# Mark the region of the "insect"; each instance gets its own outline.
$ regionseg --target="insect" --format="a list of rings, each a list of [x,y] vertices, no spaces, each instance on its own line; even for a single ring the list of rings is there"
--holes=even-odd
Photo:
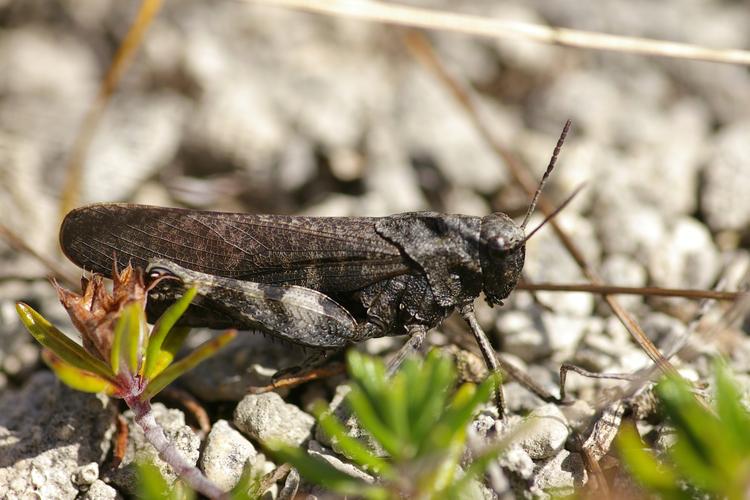
[[[300,345],[330,352],[373,337],[408,334],[409,338],[397,357],[398,361],[420,346],[428,330],[437,326],[454,310],[458,310],[475,335],[490,370],[498,369],[494,351],[475,318],[473,304],[482,292],[490,305],[500,304],[518,284],[524,263],[527,236],[524,230],[543,185],[553,167],[570,125],[564,128],[544,176],[521,225],[500,212],[480,217],[416,211],[383,217],[345,217],[335,218],[225,213],[125,204],[95,204],[70,211],[60,230],[60,244],[67,257],[83,269],[110,276],[114,257],[120,267],[129,264],[146,269],[148,279],[159,280],[148,295],[148,318],[157,318],[188,286],[196,286],[199,293],[181,321],[183,325],[260,330]]]

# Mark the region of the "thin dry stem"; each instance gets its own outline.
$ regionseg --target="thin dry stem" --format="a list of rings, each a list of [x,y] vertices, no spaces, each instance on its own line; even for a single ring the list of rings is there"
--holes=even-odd
[[[244,0],[256,3],[280,6],[319,13],[426,29],[456,32],[469,35],[552,44],[570,47],[640,54],[646,55],[734,64],[750,65],[750,51],[734,49],[716,49],[695,45],[643,38],[614,35],[476,16],[373,1],[357,0]]]
[[[170,465],[176,474],[189,486],[194,490],[210,498],[221,498],[225,496],[224,492],[213,483],[196,467],[187,462],[180,452],[167,438],[162,428],[156,421],[149,402],[141,400],[136,396],[124,398],[127,404],[134,414],[134,420],[143,429],[146,439],[157,451],[160,458]]]
[[[630,295],[676,297],[695,299],[708,299],[724,301],[734,301],[748,296],[747,292],[736,292],[712,290],[682,289],[651,287],[635,287],[589,284],[569,284],[520,282],[516,289],[530,291],[571,292],[583,292],[607,295]]]

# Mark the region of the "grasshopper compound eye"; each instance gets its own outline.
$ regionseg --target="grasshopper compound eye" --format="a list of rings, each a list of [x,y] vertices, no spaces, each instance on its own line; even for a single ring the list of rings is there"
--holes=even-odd
[[[484,217],[481,224],[480,241],[480,263],[482,272],[483,288],[487,301],[490,305],[499,304],[516,286],[520,278],[525,256],[525,235],[523,230],[506,215],[502,213],[494,213]]]
[[[176,276],[168,269],[156,265],[152,265],[147,268],[146,275],[147,290],[150,291],[154,289],[158,285],[165,280],[173,280],[180,281],[180,278]]]
[[[156,266],[153,266],[148,269],[147,278],[150,282],[152,282],[166,278],[178,279],[175,275],[171,273],[168,269]]]

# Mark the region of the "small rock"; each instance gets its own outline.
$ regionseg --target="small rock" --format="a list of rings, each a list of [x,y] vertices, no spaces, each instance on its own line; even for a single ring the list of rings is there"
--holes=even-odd
[[[647,273],[642,264],[630,256],[621,254],[614,254],[606,257],[603,262],[600,271],[603,282],[615,286],[644,287],[647,283]],[[623,295],[617,297],[618,302],[626,309],[632,311],[643,303],[643,297],[635,295],[627,296]]]
[[[701,194],[701,207],[709,225],[714,231],[730,229],[744,229],[750,222],[750,199],[747,195],[750,191],[750,145],[747,140],[750,130],[750,120],[745,119],[734,123],[720,130],[715,138],[711,157],[704,169],[704,182]]]
[[[561,48],[550,44],[532,43],[503,39],[493,44],[500,58],[508,68],[518,69],[537,74],[544,74],[559,61],[562,55]],[[531,5],[506,3],[488,4],[489,16],[494,18],[507,20],[511,22],[522,22],[544,26],[547,22]]]
[[[561,450],[549,460],[538,467],[534,477],[531,492],[535,497],[548,498],[551,493],[555,497],[569,495],[573,494],[575,489],[581,486],[585,483],[587,475],[583,462],[579,454],[563,449]]]
[[[502,334],[504,351],[515,355],[528,362],[550,354],[554,352],[560,359],[567,359],[572,353],[582,337],[589,329],[591,322],[590,318],[576,317],[559,314],[554,314],[547,311],[541,312],[541,322],[536,314],[532,315],[525,311],[516,309],[504,312],[498,317],[496,328]]]
[[[604,251],[609,254],[622,254],[634,256],[637,260],[646,259],[663,244],[666,231],[665,223],[659,211],[653,207],[644,204],[633,194],[629,191],[622,191],[619,185],[608,186],[599,190],[593,206],[594,219]]]
[[[614,133],[611,115],[621,109],[623,97],[612,83],[610,78],[605,72],[590,70],[577,70],[563,73],[551,84],[533,98],[535,102],[529,107],[533,112],[533,124],[541,128],[547,125],[550,121],[554,123],[563,123],[569,118],[575,125],[577,133],[594,138],[600,142],[609,142]],[[598,106],[592,106],[591,102],[596,102]]]
[[[95,201],[118,201],[127,198],[139,185],[172,160],[177,151],[182,130],[182,122],[187,112],[187,102],[175,93],[165,93],[148,96],[127,96],[116,98],[105,115],[92,143],[83,177],[83,199]]]
[[[241,433],[232,428],[226,420],[218,420],[213,425],[207,437],[200,462],[201,467],[208,478],[224,491],[230,491],[238,482],[248,461],[257,456],[257,452],[251,443],[243,437]]]
[[[549,458],[562,448],[569,434],[567,419],[555,404],[546,404],[533,411],[526,419],[520,432],[519,446],[525,450],[532,459],[537,460]]]
[[[117,500],[122,498],[116,490],[101,480],[98,479],[92,483],[86,492],[82,495],[81,500]]]
[[[293,446],[299,446],[310,438],[315,419],[292,404],[286,404],[279,395],[273,392],[256,395],[248,395],[240,401],[234,412],[234,424],[244,433],[261,442],[273,439],[278,440]]]
[[[567,421],[572,428],[579,429],[589,424],[596,413],[596,410],[586,401],[579,399],[569,405],[565,405],[560,408],[561,412],[565,415]]]
[[[423,209],[426,204],[424,197],[420,189],[416,173],[409,163],[409,159],[404,153],[401,145],[391,129],[387,127],[377,127],[368,134],[367,149],[367,155],[368,159],[366,181],[373,192],[372,198],[376,198],[382,201],[383,213],[372,213],[371,209],[365,213],[373,215],[382,215]]]
[[[584,279],[578,265],[553,232],[547,228],[535,234],[527,243],[527,254],[524,273],[532,282],[571,283],[579,282]],[[556,221],[576,243],[590,265],[597,266],[601,255],[601,251],[592,223],[584,218],[573,213],[562,212]],[[538,292],[539,299],[556,312],[579,317],[589,317],[593,311],[594,299],[593,294],[566,292],[567,293]],[[541,216],[533,216],[528,227],[536,227],[541,221]]]
[[[93,484],[99,477],[99,463],[93,462],[82,466],[73,474],[72,479],[73,483],[80,488],[83,489]]]
[[[498,463],[507,470],[516,474],[526,480],[530,479],[533,475],[535,465],[531,457],[522,447],[515,443],[513,443],[499,456]]]
[[[649,270],[652,280],[657,286],[694,288],[701,289],[710,288],[719,269],[719,257],[708,229],[695,219],[688,217],[681,217],[675,221],[665,240],[654,250],[649,262]]]
[[[452,185],[476,190],[482,193],[492,193],[503,183],[507,176],[506,172],[498,164],[497,156],[482,138],[455,101],[450,98],[445,89],[434,77],[420,68],[414,70],[411,75],[404,75],[401,90],[398,95],[401,109],[398,124],[397,134],[407,150],[418,154],[428,152],[440,170]],[[513,136],[511,131],[517,129],[510,119],[500,113],[496,113],[498,120],[504,120],[504,123],[493,123],[493,132],[502,137]]]
[[[50,372],[44,371],[35,373],[20,390],[3,392],[0,396],[0,446],[3,458],[0,462],[0,492],[13,491],[19,498],[30,498],[40,494],[45,498],[74,498],[80,492],[74,478],[81,469],[80,463],[97,465],[103,461],[109,449],[115,409],[106,398],[75,391],[66,387]]]

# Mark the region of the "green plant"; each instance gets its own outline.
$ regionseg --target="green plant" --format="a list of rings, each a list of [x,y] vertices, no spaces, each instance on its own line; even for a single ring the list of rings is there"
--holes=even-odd
[[[623,459],[637,481],[649,491],[658,494],[664,498],[685,498],[687,490],[729,499],[745,499],[750,491],[750,414],[741,402],[741,394],[726,367],[717,362],[715,373],[715,409],[709,409],[696,400],[688,383],[680,379],[668,378],[659,383],[656,390],[665,412],[674,428],[676,440],[666,453],[664,461],[660,461],[650,452],[645,450],[636,429],[631,426],[623,429],[618,438],[619,448]]]
[[[270,450],[278,459],[291,463],[307,479],[339,493],[380,499],[391,498],[459,498],[467,492],[472,482],[504,448],[502,443],[484,450],[461,475],[458,468],[466,443],[468,426],[480,406],[488,400],[498,382],[497,377],[491,377],[478,387],[472,384],[464,384],[456,390],[456,372],[452,361],[433,350],[423,362],[411,359],[392,377],[387,377],[385,365],[378,359],[365,356],[353,350],[348,353],[348,366],[351,377],[351,390],[347,397],[348,404],[361,425],[386,451],[389,458],[380,457],[360,441],[349,436],[344,426],[320,405],[316,410],[320,426],[330,435],[345,455],[362,468],[378,476],[378,481],[372,485],[356,479],[309,455],[300,449],[279,443],[267,443]]]
[[[122,398],[132,410],[136,421],[143,429],[147,439],[157,450],[161,458],[172,466],[182,479],[194,489],[210,497],[217,497],[224,494],[196,468],[185,461],[177,450],[167,439],[152,415],[150,400],[167,385],[233,339],[237,332],[229,331],[203,344],[178,361],[173,362],[188,333],[188,329],[174,326],[197,293],[193,288],[164,312],[151,330],[147,327],[145,312],[147,292],[141,273],[128,266],[122,273],[114,272],[112,293],[107,292],[101,276],[97,275],[85,282],[83,295],[56,286],[61,301],[82,338],[82,345],[68,337],[27,304],[19,302],[16,306],[22,321],[33,337],[44,346],[43,359],[64,383],[75,389],[87,392],[104,392],[113,397]]]

